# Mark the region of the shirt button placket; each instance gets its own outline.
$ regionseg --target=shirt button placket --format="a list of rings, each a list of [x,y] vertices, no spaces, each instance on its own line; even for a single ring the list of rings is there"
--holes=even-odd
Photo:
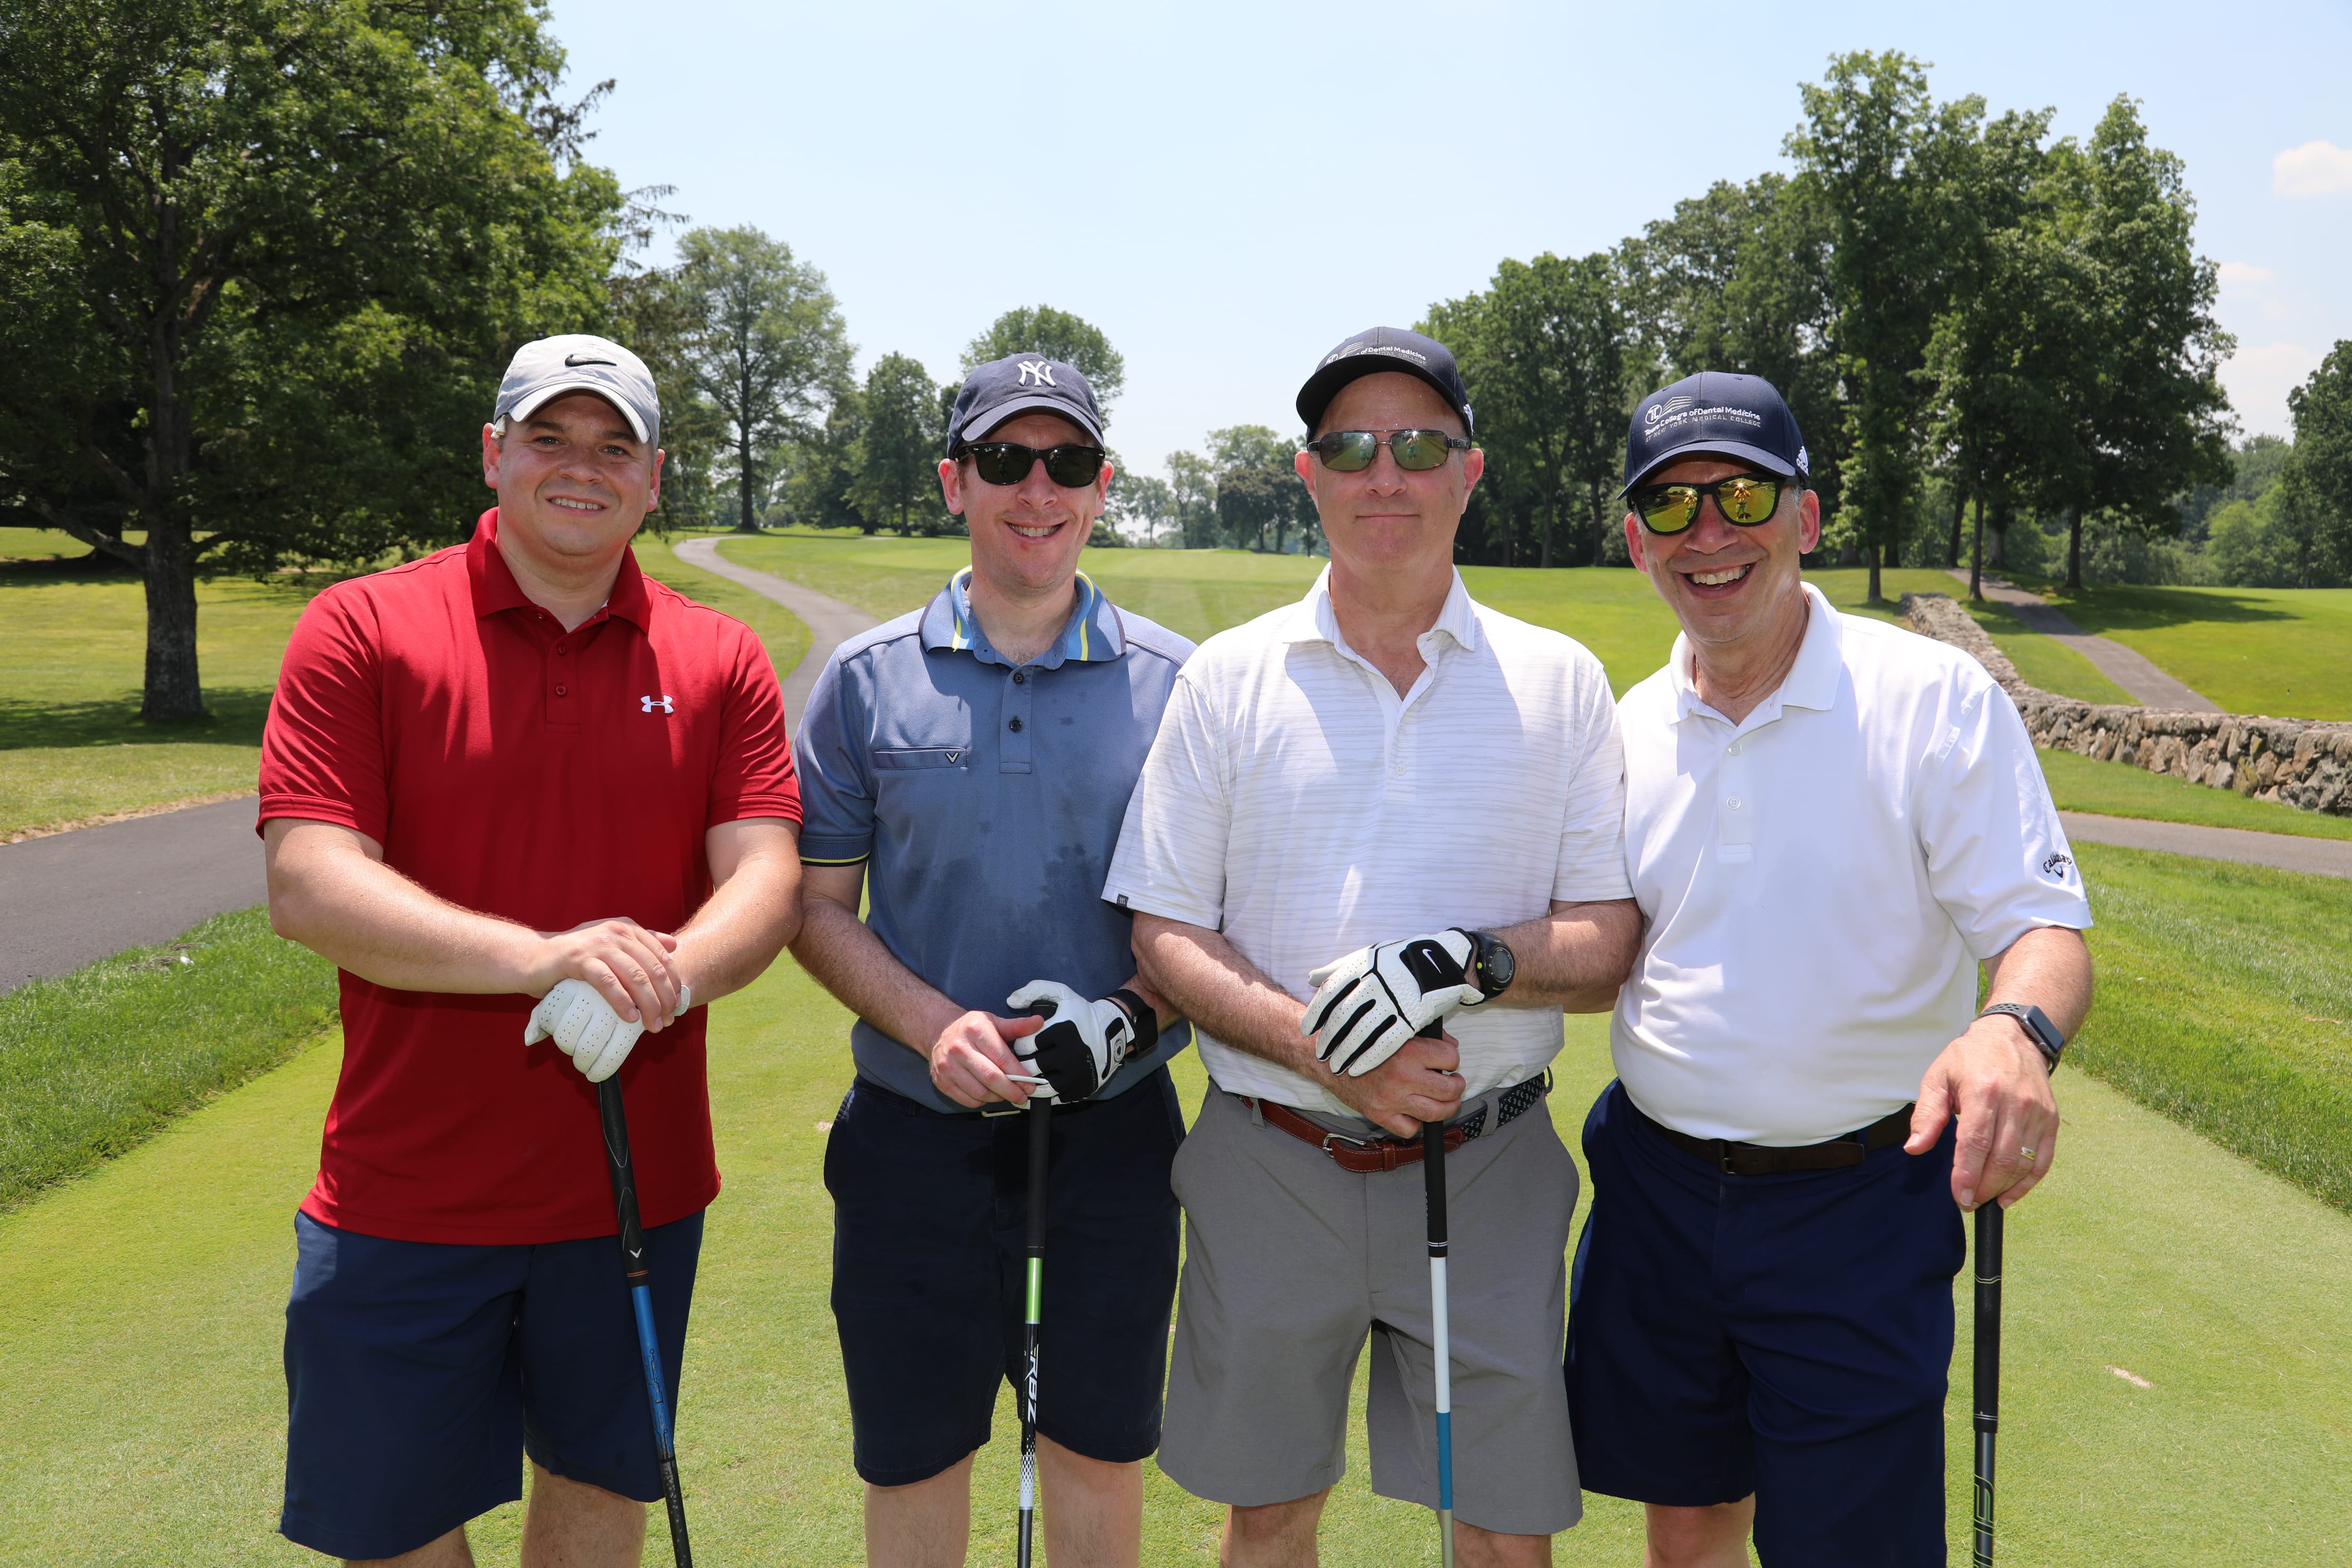
[[[1035,689],[1034,671],[1024,667],[1012,672],[1003,688],[1004,731],[1001,737],[1000,773],[1026,773],[1032,771],[1033,697]]]

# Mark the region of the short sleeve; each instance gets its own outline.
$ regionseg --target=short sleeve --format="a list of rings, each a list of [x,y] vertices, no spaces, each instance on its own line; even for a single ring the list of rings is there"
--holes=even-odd
[[[1609,698],[1606,679],[1595,661],[1586,677],[1575,720],[1580,731],[1567,739],[1581,752],[1563,815],[1551,899],[1559,902],[1595,902],[1633,898],[1624,853],[1625,763],[1614,702]]]
[[[780,684],[767,653],[747,628],[735,626],[718,763],[710,783],[705,828],[745,818],[802,818],[802,800]]]
[[[1920,841],[1932,893],[1958,930],[1972,957],[1980,963],[2000,953],[2030,930],[2049,926],[2084,930],[2093,924],[2085,890],[2024,725],[2008,696],[1988,679],[1961,693],[1921,773],[1917,808]]]
[[[875,795],[861,713],[851,710],[864,709],[838,651],[822,670],[801,720],[798,748],[803,816],[800,852],[804,865],[844,865],[860,863],[871,854],[875,819]]]
[[[258,826],[281,816],[344,826],[381,844],[388,834],[389,795],[383,733],[381,643],[373,603],[358,590],[348,588],[320,594],[304,611],[291,635],[266,723],[259,767]]]
[[[1213,930],[1223,928],[1231,815],[1230,797],[1221,759],[1229,750],[1211,705],[1189,668],[1180,672],[1128,808],[1103,894],[1105,900],[1126,908]]]

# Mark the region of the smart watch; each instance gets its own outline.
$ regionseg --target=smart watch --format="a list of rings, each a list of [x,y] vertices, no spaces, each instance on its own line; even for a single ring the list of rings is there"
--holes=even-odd
[[[1516,973],[1516,960],[1511,949],[1498,937],[1482,931],[1467,931],[1474,948],[1469,967],[1469,978],[1479,987],[1482,1002],[1491,1002],[1499,997],[1512,984]]]
[[[2066,1042],[2054,1025],[2039,1007],[2028,1003],[1996,1003],[1984,1008],[1978,1017],[2003,1015],[2012,1017],[2022,1026],[2045,1058],[2047,1069],[2053,1073],[2060,1063]]]

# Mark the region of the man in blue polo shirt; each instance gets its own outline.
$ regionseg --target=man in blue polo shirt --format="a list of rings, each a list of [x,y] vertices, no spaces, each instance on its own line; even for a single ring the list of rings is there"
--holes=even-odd
[[[818,680],[803,720],[804,921],[794,955],[858,1016],[850,1036],[856,1077],[830,1132],[824,1178],[836,1205],[833,1304],[844,1354],[871,1564],[962,1564],[969,1537],[971,1460],[989,1436],[1000,1383],[1022,1367],[1026,1196],[1024,1118],[982,1114],[1023,1105],[1041,1075],[1055,1089],[1046,1271],[1055,1376],[1040,1394],[1038,1445],[1048,1558],[1057,1566],[1139,1563],[1143,1458],[1157,1448],[1168,1326],[1177,1271],[1178,1211],[1168,1176],[1183,1122],[1164,1063],[1190,1036],[1134,974],[1129,916],[1099,897],[1127,805],[1191,642],[1113,605],[1076,567],[1112,479],[1091,388],[1072,366],[1030,353],[979,366],[960,389],[939,474],[948,508],[967,521],[972,558],[927,606],[842,645]],[[1043,996],[1058,1004],[1053,1028],[1020,1010]]]

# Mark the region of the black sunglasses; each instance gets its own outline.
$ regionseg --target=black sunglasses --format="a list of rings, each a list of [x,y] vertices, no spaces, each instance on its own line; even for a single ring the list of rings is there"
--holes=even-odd
[[[1681,482],[1638,487],[1630,493],[1633,508],[1647,530],[1667,536],[1685,531],[1696,521],[1703,498],[1712,496],[1725,521],[1748,528],[1769,521],[1776,511],[1780,490],[1787,481],[1776,476],[1751,473],[1732,476],[1706,484]]]
[[[1468,438],[1453,437],[1438,429],[1407,429],[1390,432],[1384,437],[1374,432],[1357,430],[1330,432],[1308,443],[1306,449],[1317,453],[1325,467],[1338,472],[1359,472],[1372,464],[1381,447],[1387,446],[1398,468],[1411,471],[1426,471],[1444,464],[1451,451],[1469,449],[1473,444]]]
[[[1020,484],[1028,477],[1037,460],[1043,458],[1049,479],[1062,489],[1082,489],[1097,481],[1107,455],[1102,447],[1069,443],[1042,449],[1009,442],[982,442],[965,445],[961,455],[971,457],[977,476],[991,485],[1003,487]]]

